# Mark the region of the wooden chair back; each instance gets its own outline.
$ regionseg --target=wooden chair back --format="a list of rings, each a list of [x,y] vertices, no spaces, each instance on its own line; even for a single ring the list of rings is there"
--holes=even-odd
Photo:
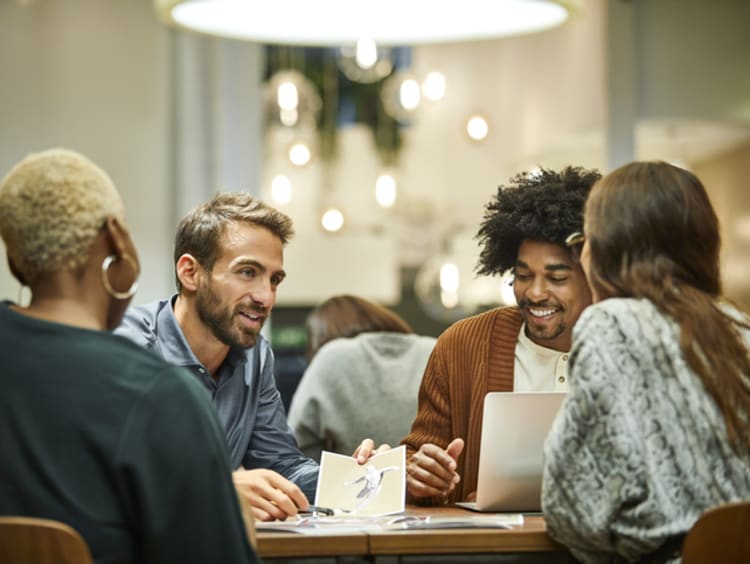
[[[0,518],[0,561],[4,564],[93,564],[92,556],[86,543],[79,533],[66,524],[53,520],[29,517],[4,516]]]
[[[689,531],[685,539],[682,550],[682,564],[750,563],[750,501],[719,506],[708,510],[702,515]]]

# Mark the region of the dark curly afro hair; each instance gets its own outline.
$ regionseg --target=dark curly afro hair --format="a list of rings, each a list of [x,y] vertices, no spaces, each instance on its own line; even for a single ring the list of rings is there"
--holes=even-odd
[[[499,186],[495,197],[486,205],[482,224],[476,236],[482,248],[477,267],[478,274],[487,275],[502,274],[515,266],[519,246],[524,239],[547,242],[563,245],[567,236],[576,231],[582,231],[584,205],[591,187],[601,176],[597,170],[587,170],[580,167],[567,167],[558,172],[543,168],[537,171],[521,173],[511,178],[509,186]]]

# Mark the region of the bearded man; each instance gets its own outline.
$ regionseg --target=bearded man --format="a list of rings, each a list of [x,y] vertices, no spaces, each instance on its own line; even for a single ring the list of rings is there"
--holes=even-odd
[[[488,204],[477,236],[482,247],[478,267],[479,274],[497,275],[512,272],[516,306],[496,308],[456,322],[440,336],[429,360],[420,387],[417,413],[410,434],[401,441],[407,448],[407,489],[409,502],[427,505],[473,500],[476,494],[483,401],[488,392],[568,391],[568,361],[573,327],[584,308],[591,303],[591,293],[578,260],[566,243],[569,235],[583,231],[583,209],[586,197],[600,173],[578,167],[566,167],[559,171],[544,169],[518,174],[505,186],[499,186],[495,196]]]
[[[276,301],[277,289],[286,276],[283,267],[283,248],[293,235],[292,221],[288,216],[244,193],[218,193],[209,202],[195,208],[182,219],[177,230],[174,253],[177,293],[168,299],[129,309],[116,332],[153,351],[169,362],[189,369],[208,389],[225,432],[231,456],[235,484],[249,502],[258,520],[284,519],[307,509],[314,496],[319,469],[318,464],[302,454],[288,425],[282,402],[274,380],[274,359],[270,345],[260,332]],[[355,453],[362,463],[373,453],[372,440],[365,439]]]

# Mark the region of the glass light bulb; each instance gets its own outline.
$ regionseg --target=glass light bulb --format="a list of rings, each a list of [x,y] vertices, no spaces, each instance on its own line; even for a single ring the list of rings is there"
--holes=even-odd
[[[437,101],[444,97],[446,88],[446,81],[444,75],[438,71],[433,71],[426,76],[422,83],[422,93],[428,100]]]
[[[355,59],[358,66],[362,69],[370,69],[377,63],[377,47],[375,41],[369,38],[362,38],[357,41]]]
[[[298,107],[299,97],[296,85],[291,82],[285,81],[280,84],[277,91],[277,103],[282,110],[294,110]]]
[[[420,87],[416,80],[412,79],[407,79],[402,82],[399,91],[399,98],[402,106],[408,110],[413,110],[418,107],[420,100]]]
[[[290,147],[289,152],[289,158],[292,163],[297,166],[305,166],[310,160],[311,156],[311,152],[308,146],[302,142],[297,142]]]
[[[466,127],[467,133],[472,140],[480,141],[486,138],[489,132],[489,127],[488,123],[484,117],[479,115],[473,115],[467,120]]]
[[[330,232],[334,232],[340,230],[344,223],[344,217],[342,212],[337,209],[333,208],[324,212],[324,213],[321,219],[321,223],[324,229]]]
[[[271,181],[271,191],[273,200],[279,204],[286,204],[290,202],[292,198],[292,184],[288,177],[284,175],[278,175]]]
[[[453,263],[447,262],[440,266],[440,272],[439,276],[441,289],[448,292],[457,292],[459,285],[459,271],[457,265]]]
[[[377,178],[375,186],[375,197],[378,204],[385,208],[389,208],[395,203],[397,191],[396,180],[389,174],[382,174]]]

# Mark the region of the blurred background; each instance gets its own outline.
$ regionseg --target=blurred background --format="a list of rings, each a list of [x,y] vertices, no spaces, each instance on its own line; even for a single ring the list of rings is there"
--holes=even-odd
[[[268,330],[281,365],[300,363],[298,352],[304,345],[304,318],[310,308],[336,293],[354,293],[392,307],[422,333],[436,336],[452,321],[508,300],[508,281],[473,276],[478,252],[474,238],[486,204],[501,184],[520,171],[574,164],[606,171],[634,159],[663,159],[691,169],[706,183],[723,225],[723,269],[726,295],[750,307],[750,57],[750,3],[745,0],[582,0],[567,3],[574,8],[563,24],[533,33],[473,41],[384,45],[307,45],[227,39],[180,29],[158,17],[166,3],[149,0],[0,0],[0,170],[3,174],[27,153],[58,145],[82,151],[109,172],[125,199],[129,225],[141,255],[143,273],[135,304],[151,301],[173,293],[172,235],[179,217],[218,190],[249,191],[292,216],[297,234],[285,251],[286,277]],[[397,9],[382,13],[384,3],[355,2],[359,19],[384,18],[400,25],[405,16]],[[26,300],[4,264],[0,266],[0,299]],[[411,26],[415,32],[431,25],[432,11],[425,7],[424,20]]]

